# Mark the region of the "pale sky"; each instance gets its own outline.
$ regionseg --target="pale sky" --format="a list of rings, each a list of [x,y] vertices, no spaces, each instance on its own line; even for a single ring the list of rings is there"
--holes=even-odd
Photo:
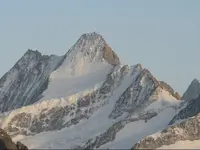
[[[44,54],[53,54],[62,55],[66,53],[70,47],[74,44],[81,34],[95,31],[100,33],[121,59],[124,64],[133,64],[141,63],[145,68],[149,69],[154,76],[159,80],[165,81],[181,94],[186,90],[191,81],[195,78],[200,79],[200,14],[200,0],[194,0],[136,0],[70,0],[16,0],[0,0],[0,68],[0,76],[7,72],[24,53],[29,48],[38,50]]]

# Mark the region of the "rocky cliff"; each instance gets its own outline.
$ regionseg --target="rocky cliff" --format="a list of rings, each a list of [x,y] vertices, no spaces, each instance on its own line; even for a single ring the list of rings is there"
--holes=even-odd
[[[196,98],[199,97],[200,93],[200,84],[199,80],[195,79],[194,79],[189,86],[186,91],[183,95],[182,98],[183,100],[187,100],[188,101]]]

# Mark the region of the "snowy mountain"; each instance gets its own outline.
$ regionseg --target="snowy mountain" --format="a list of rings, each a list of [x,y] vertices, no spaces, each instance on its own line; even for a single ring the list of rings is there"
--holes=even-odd
[[[0,99],[1,105],[1,112],[5,112],[0,115],[1,127],[11,135],[14,141],[20,141],[30,148],[61,148],[130,148],[136,143],[145,137],[167,127],[169,123],[180,110],[183,102],[179,101],[180,97],[166,82],[156,80],[151,73],[140,64],[134,65],[125,65],[121,64],[119,58],[104,40],[102,36],[96,33],[90,33],[88,34],[83,34],[64,56],[59,57],[54,55],[48,56],[43,56],[37,51],[33,51],[29,50],[8,73],[6,73],[0,81],[1,87]]]

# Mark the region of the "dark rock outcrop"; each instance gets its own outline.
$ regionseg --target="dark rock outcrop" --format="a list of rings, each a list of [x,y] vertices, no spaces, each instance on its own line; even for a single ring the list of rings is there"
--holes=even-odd
[[[2,129],[0,129],[0,149],[3,150],[28,150],[28,149],[25,145],[20,142],[17,142],[17,144],[14,143],[9,135]]]
[[[196,79],[194,79],[189,86],[184,94],[183,93],[182,99],[187,101],[192,100],[196,98],[200,95],[200,81]]]
[[[18,150],[28,150],[27,146],[26,146],[20,142],[17,142],[16,145]]]

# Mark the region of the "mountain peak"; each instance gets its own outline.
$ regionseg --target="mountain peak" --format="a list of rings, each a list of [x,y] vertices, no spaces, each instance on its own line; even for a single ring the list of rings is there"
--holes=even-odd
[[[199,81],[196,77],[192,82],[192,84],[197,84],[195,83],[199,84],[200,83],[200,79]]]
[[[98,37],[103,39],[103,36],[100,34],[96,32],[91,32],[89,33],[85,33],[80,36],[83,38],[93,38],[91,37],[95,38],[93,37]]]
[[[199,80],[195,78],[191,83],[184,94],[183,95],[182,99],[185,100],[191,100],[196,98],[199,97],[200,93],[200,81]]]
[[[24,55],[32,55],[30,54],[42,55],[38,50],[36,50],[28,49],[25,53]]]
[[[99,33],[95,32],[90,32],[92,33],[86,33],[81,35],[81,36],[73,46],[67,53],[66,55],[72,55],[72,57],[81,56],[79,55],[83,56],[80,58],[80,57],[77,59],[82,59],[86,60],[86,59],[90,61],[91,62],[96,61],[94,62],[100,61],[101,63],[104,59],[108,63],[112,65],[119,65],[120,63],[119,57],[117,55],[106,42],[103,37]]]

